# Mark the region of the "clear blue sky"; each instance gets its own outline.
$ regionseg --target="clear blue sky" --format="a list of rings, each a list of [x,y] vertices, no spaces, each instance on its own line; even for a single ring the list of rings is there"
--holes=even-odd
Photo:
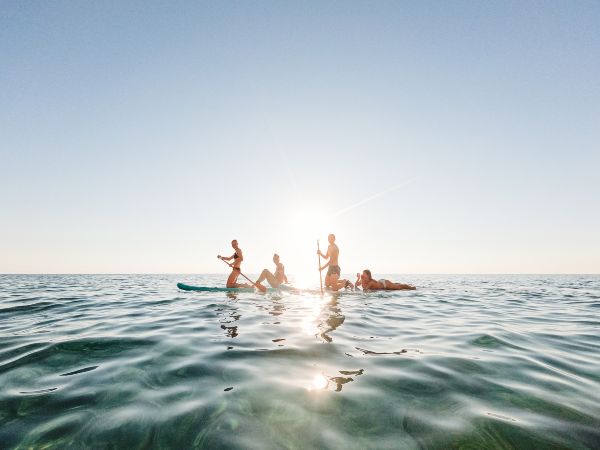
[[[598,1],[400,2],[289,2],[5,1],[0,2],[0,272],[217,272],[225,270],[215,254],[230,254],[229,240],[237,237],[246,254],[246,271],[253,272],[271,266],[270,255],[277,250],[291,273],[315,277],[315,241],[333,230],[338,236],[344,273],[368,267],[379,273],[600,273],[600,5]]]

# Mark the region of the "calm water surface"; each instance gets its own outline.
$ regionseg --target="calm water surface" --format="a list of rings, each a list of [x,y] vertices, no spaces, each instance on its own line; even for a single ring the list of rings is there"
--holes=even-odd
[[[98,275],[0,276],[0,448],[292,448],[562,448],[585,449],[600,448],[600,276],[407,276],[394,278],[418,285],[415,292],[324,295],[281,293],[268,295],[182,292],[174,286],[177,281],[206,285],[223,284],[223,276]]]

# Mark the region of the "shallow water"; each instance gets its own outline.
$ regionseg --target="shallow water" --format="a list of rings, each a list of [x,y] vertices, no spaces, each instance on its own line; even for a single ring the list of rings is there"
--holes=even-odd
[[[221,284],[223,276],[100,275],[0,276],[0,448],[8,448],[288,448],[600,448],[600,276],[430,276],[390,277],[419,286],[414,292],[325,295],[282,293],[268,295],[183,292],[174,287],[177,281],[206,285]]]

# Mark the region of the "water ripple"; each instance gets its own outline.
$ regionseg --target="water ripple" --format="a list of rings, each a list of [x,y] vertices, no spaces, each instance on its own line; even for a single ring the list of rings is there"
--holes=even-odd
[[[174,285],[179,281],[210,285],[224,282],[217,276],[78,275],[4,276],[0,276],[0,440],[1,448],[126,447],[215,448],[597,448],[600,441],[600,323],[599,314],[600,276],[414,276],[410,280],[420,288],[414,292],[358,293],[319,296],[287,292],[264,295],[179,292]]]

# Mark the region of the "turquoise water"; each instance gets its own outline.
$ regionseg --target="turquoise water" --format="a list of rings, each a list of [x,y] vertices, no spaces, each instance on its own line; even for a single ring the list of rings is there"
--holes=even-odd
[[[177,280],[197,285],[218,285],[224,276],[96,275],[14,276],[0,276],[0,448],[292,448],[378,448],[600,448],[600,276],[389,276],[418,285],[418,291],[317,296],[308,294],[241,294],[182,292],[175,288]]]

